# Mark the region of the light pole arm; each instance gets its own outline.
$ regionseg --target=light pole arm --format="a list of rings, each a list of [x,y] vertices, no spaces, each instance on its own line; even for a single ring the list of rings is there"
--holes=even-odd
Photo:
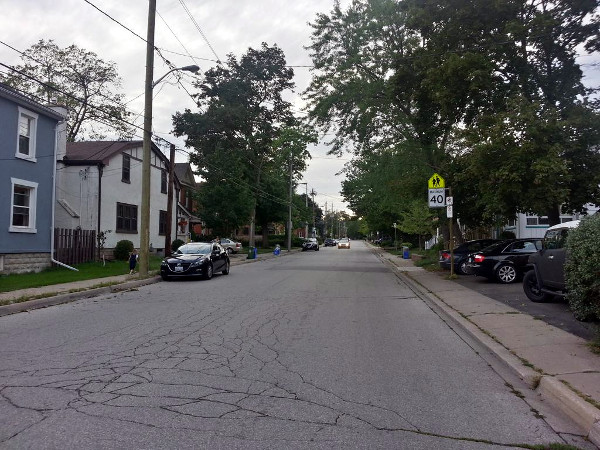
[[[199,71],[199,66],[193,65],[192,66],[188,66],[176,68],[171,69],[156,81],[152,83],[152,88],[153,88],[159,83],[167,76],[171,73],[175,71],[189,71],[195,73]]]

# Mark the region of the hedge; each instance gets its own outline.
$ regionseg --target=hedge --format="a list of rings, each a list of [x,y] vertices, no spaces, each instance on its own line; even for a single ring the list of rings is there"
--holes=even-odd
[[[600,214],[584,217],[577,228],[570,230],[567,240],[567,261],[565,265],[565,276],[569,306],[578,320],[600,319]]]

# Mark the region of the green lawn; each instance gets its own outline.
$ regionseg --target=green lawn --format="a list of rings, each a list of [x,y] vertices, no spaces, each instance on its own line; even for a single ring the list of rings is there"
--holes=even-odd
[[[38,273],[13,274],[0,276],[0,292],[7,292],[22,289],[38,287],[84,280],[100,278],[126,274],[129,272],[128,261],[107,261],[105,265],[101,262],[93,262],[80,264],[73,266],[79,270],[78,272],[62,267],[56,267],[50,268]],[[150,263],[150,270],[158,270],[160,266],[161,257],[157,256],[151,256]]]

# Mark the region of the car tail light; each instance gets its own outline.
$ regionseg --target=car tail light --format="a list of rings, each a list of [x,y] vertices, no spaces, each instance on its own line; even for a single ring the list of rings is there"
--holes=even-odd
[[[240,243],[236,243],[236,248],[240,248],[241,246],[241,244]]]
[[[442,259],[449,259],[451,257],[450,253],[446,252],[442,252],[441,255]]]
[[[474,257],[474,262],[476,263],[480,263],[484,261],[485,260],[485,256],[481,254],[476,254]]]

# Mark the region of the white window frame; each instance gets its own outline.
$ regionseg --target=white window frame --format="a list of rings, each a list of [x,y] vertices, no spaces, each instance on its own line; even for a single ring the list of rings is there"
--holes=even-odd
[[[38,114],[32,112],[23,108],[19,107],[18,108],[17,138],[15,157],[33,162],[37,162],[36,155],[36,138],[37,134]],[[20,150],[20,129],[21,119],[23,115],[31,119],[31,131],[30,129],[31,136],[29,136],[29,152],[27,155],[20,153],[19,148]]]
[[[37,195],[38,183],[15,178],[11,178],[11,198],[10,221],[9,232],[32,233],[37,233],[36,224]],[[21,186],[30,189],[29,222],[28,226],[13,226],[14,200],[14,196],[15,186]]]

